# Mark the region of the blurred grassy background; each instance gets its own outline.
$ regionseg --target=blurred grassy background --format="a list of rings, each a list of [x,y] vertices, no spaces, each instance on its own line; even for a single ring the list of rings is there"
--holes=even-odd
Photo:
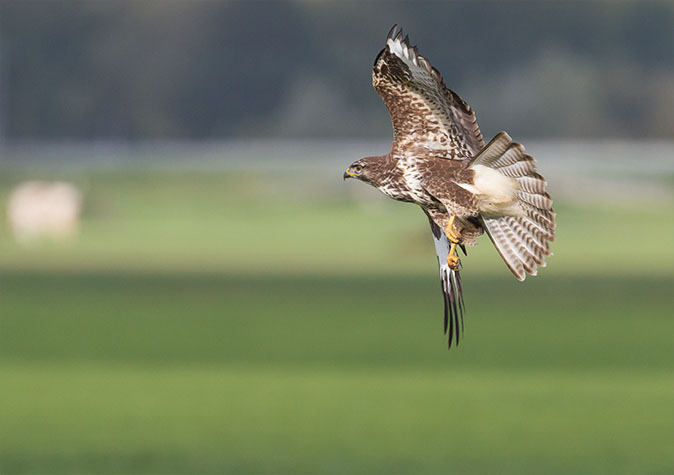
[[[674,474],[674,301],[674,117],[672,3],[658,1],[512,2],[354,2],[286,0],[113,2],[0,0],[0,321],[0,474],[27,473],[375,474],[379,473],[618,474]],[[415,206],[392,202],[361,183],[341,182],[344,167],[355,159],[388,150],[392,130],[383,104],[371,87],[371,64],[392,24],[399,23],[477,115],[485,140],[505,129],[538,159],[558,211],[558,238],[548,267],[523,284],[515,281],[485,236],[465,259],[466,334],[459,348],[447,352],[436,258],[426,218]],[[26,180],[62,180],[75,184],[85,197],[81,228],[76,240],[17,245],[6,224],[9,191]]]
[[[442,309],[434,252],[425,217],[418,209],[371,195],[344,194],[363,184],[341,183],[337,168],[317,182],[309,172],[178,172],[158,171],[70,172],[65,174],[85,191],[85,214],[79,239],[62,245],[46,242],[23,248],[12,241],[6,227],[0,235],[0,375],[0,472],[5,473],[580,473],[671,473],[674,417],[674,302],[674,219],[671,203],[623,198],[605,202],[558,201],[559,235],[548,267],[522,285],[514,280],[486,238],[464,258],[464,285],[467,309],[465,341],[448,353],[442,330]],[[0,179],[0,197],[27,173],[7,170]]]

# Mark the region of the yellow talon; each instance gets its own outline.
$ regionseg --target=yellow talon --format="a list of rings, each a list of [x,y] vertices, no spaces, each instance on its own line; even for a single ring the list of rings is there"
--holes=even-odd
[[[456,270],[459,264],[459,258],[456,253],[456,249],[457,245],[460,241],[461,237],[460,233],[454,230],[453,225],[456,217],[452,215],[449,220],[448,224],[445,228],[445,232],[447,237],[451,243],[450,249],[447,258],[447,264],[451,269]]]
[[[454,270],[456,269],[459,263],[459,258],[456,254],[456,248],[457,244],[456,243],[452,243],[447,257],[447,262],[449,267]]]
[[[461,233],[455,231],[453,227],[455,217],[453,214],[450,218],[445,230],[446,235],[450,241],[450,242],[455,243],[459,243],[461,238]]]
[[[453,243],[459,243],[462,236],[461,234],[457,232],[453,229],[450,229],[450,230],[446,232],[448,239]]]

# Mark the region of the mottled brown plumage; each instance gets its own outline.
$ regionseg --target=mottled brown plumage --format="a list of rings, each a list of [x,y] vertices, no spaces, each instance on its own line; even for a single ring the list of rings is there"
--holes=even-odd
[[[346,171],[344,178],[356,178],[372,185],[393,199],[419,204],[430,220],[440,269],[445,308],[445,331],[449,331],[449,345],[459,341],[459,316],[463,320],[463,301],[458,265],[450,241],[461,246],[475,244],[478,237],[486,231],[508,267],[519,280],[524,280],[526,273],[534,275],[550,253],[549,241],[554,240],[555,216],[544,178],[536,172],[534,159],[524,152],[524,147],[513,142],[505,132],[501,132],[485,147],[473,109],[455,93],[447,88],[440,74],[408,41],[396,24],[389,33],[386,46],[378,55],[373,66],[373,85],[389,111],[393,126],[393,142],[390,152],[383,156],[367,157],[354,162]]]

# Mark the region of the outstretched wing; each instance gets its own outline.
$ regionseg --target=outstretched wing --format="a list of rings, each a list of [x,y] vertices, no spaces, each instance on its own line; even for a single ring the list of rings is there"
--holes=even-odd
[[[386,46],[378,55],[373,66],[373,84],[376,91],[381,96],[389,111],[394,129],[394,143],[392,149],[393,155],[414,155],[419,153],[419,147],[423,148],[422,153],[428,153],[450,159],[471,159],[483,148],[484,142],[473,111],[470,106],[451,90],[447,89],[439,72],[433,68],[428,60],[419,54],[416,46],[410,46],[408,37],[403,38],[402,29],[395,25],[389,33]]]
[[[459,271],[450,269],[447,263],[447,257],[449,253],[450,243],[447,237],[441,228],[436,224],[428,213],[424,210],[429,220],[436,250],[440,271],[441,283],[444,305],[444,331],[446,335],[449,330],[448,341],[448,347],[451,348],[453,338],[455,341],[455,345],[459,345],[460,333],[463,333],[463,314],[465,309],[464,305]],[[459,319],[461,323],[459,328]]]

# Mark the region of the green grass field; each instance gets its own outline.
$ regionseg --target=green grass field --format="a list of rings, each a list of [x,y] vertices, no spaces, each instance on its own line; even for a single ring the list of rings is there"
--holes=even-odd
[[[301,177],[216,173],[142,173],[72,175],[86,191],[86,212],[79,240],[65,244],[41,243],[27,248],[16,245],[3,227],[0,240],[0,473],[330,473],[669,474],[674,470],[674,300],[674,216],[671,207],[630,201],[588,206],[559,202],[559,237],[548,267],[522,285],[511,276],[485,237],[464,261],[463,275],[467,309],[465,340],[449,352],[442,331],[442,307],[432,243],[424,215],[413,207],[373,197],[360,200],[331,189],[300,189]],[[0,181],[1,197],[21,175],[6,174]]]

